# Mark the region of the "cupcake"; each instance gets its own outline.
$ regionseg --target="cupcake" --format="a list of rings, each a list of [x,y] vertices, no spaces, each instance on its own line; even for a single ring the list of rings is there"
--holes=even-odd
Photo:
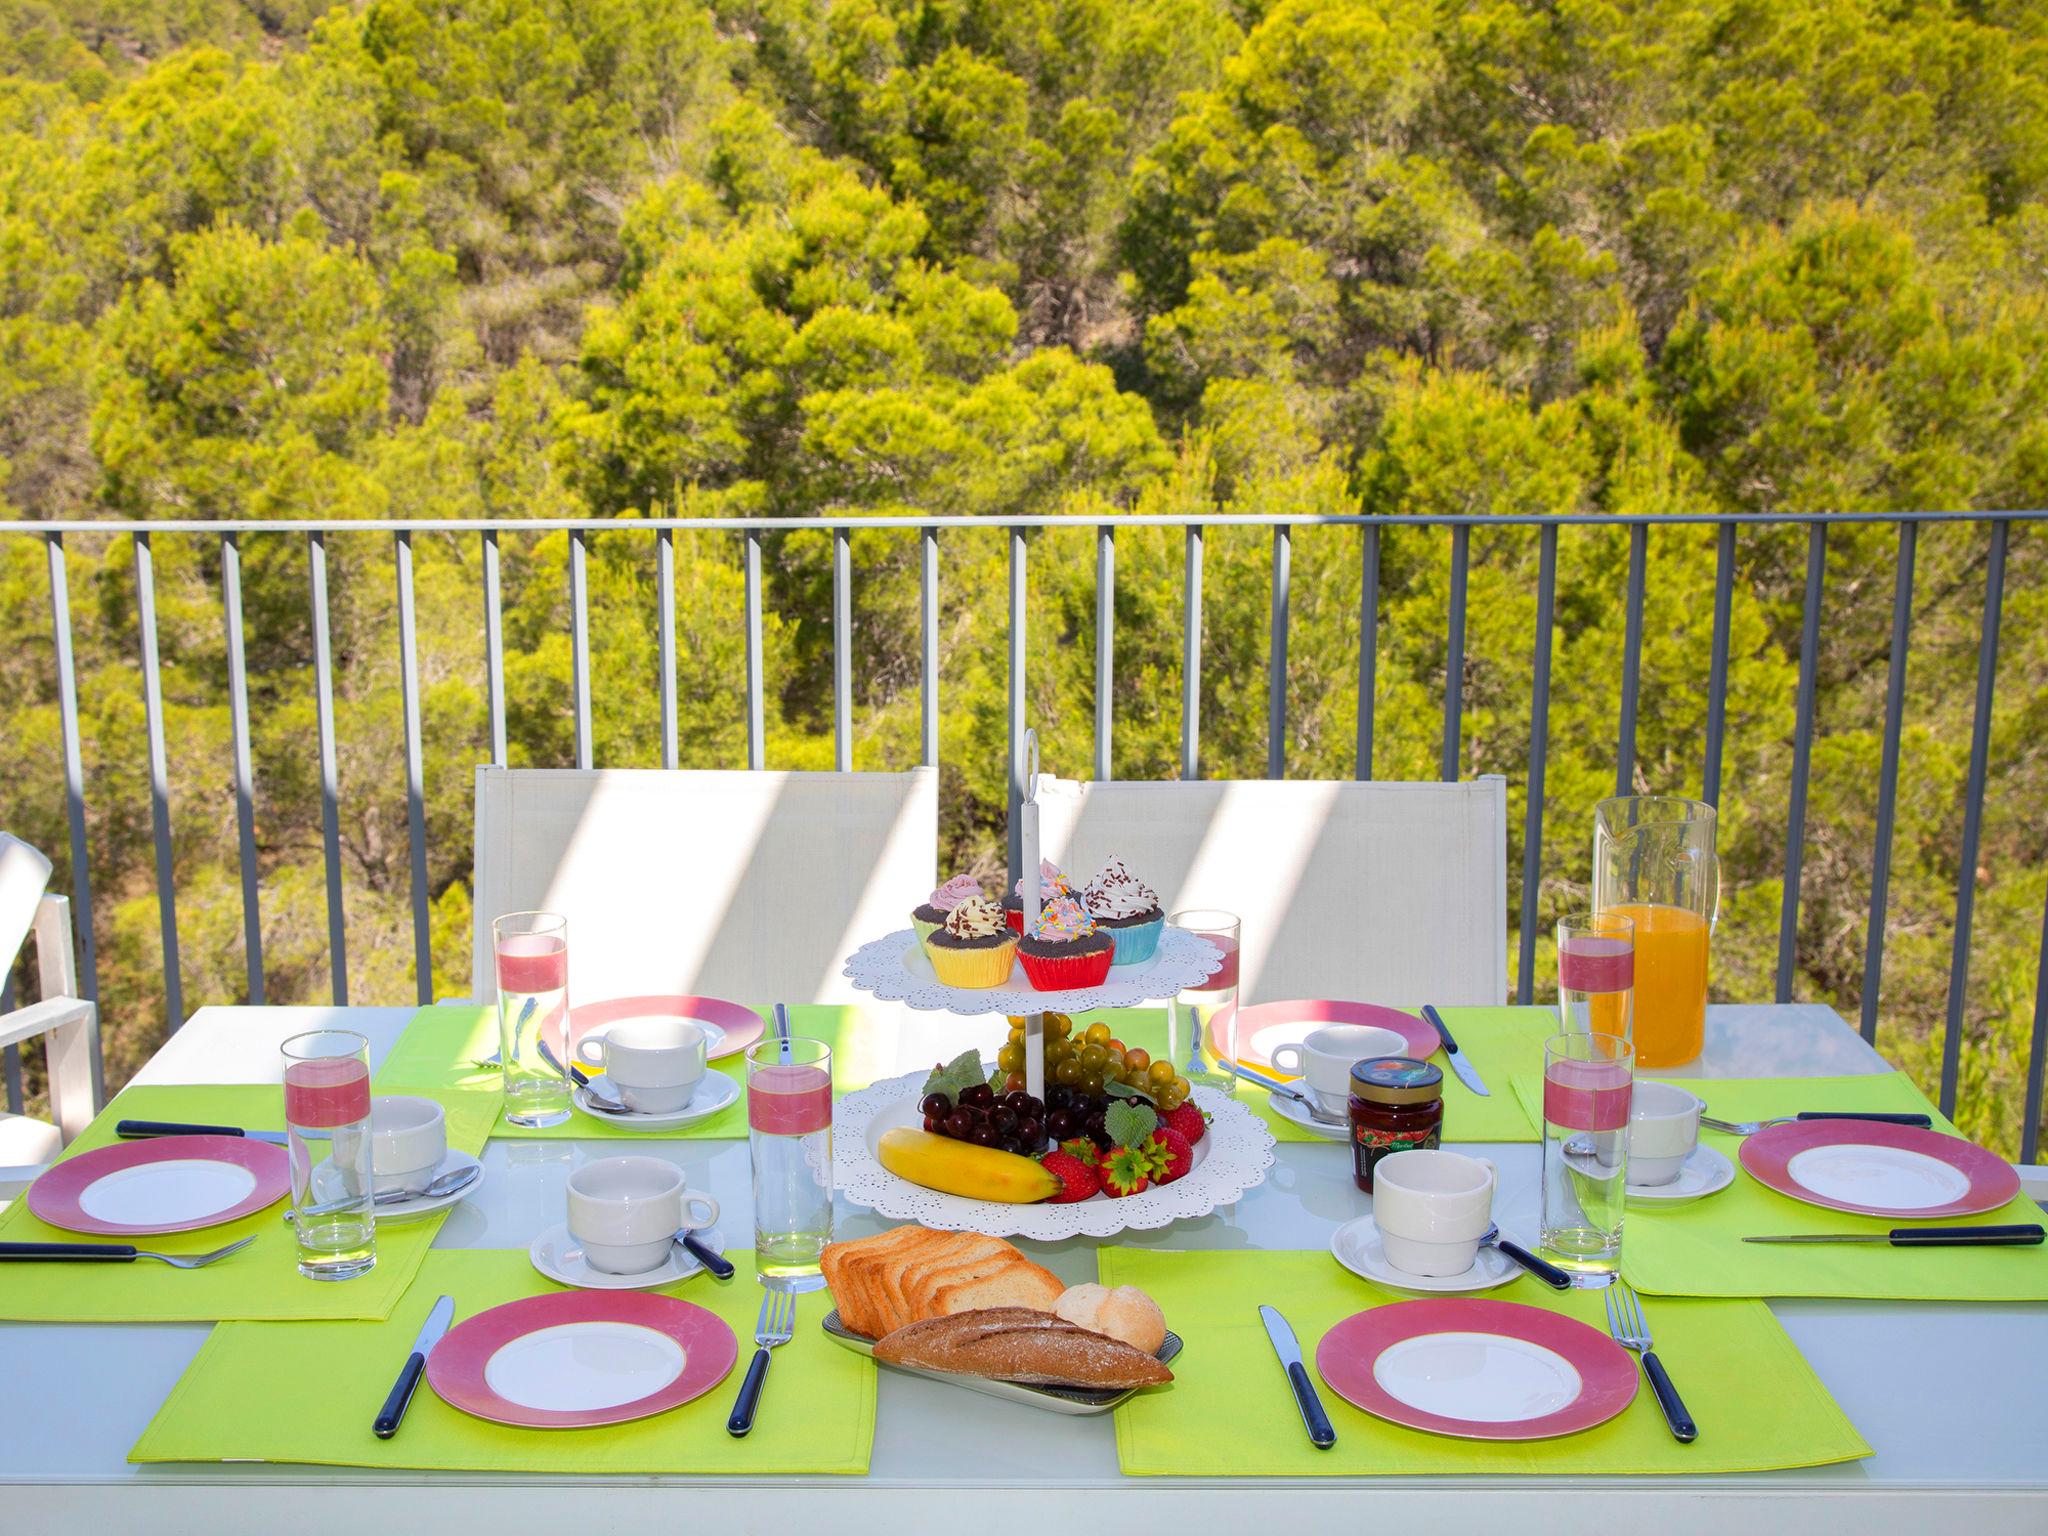
[[[1150,959],[1155,952],[1165,918],[1155,892],[1131,875],[1119,858],[1113,856],[1083,892],[1083,904],[1096,926],[1109,934],[1114,942],[1113,966],[1134,964]]]
[[[1028,981],[1038,990],[1055,991],[1099,985],[1107,976],[1116,942],[1099,928],[1073,896],[1061,894],[1044,905],[1035,929],[1019,941],[1018,956]]]
[[[981,897],[981,886],[973,876],[955,875],[932,892],[926,903],[912,910],[913,926],[920,944],[928,940],[932,932],[943,925],[948,915],[964,900]]]
[[[948,986],[982,989],[1000,986],[1009,981],[1018,940],[1005,926],[1000,907],[980,896],[970,896],[948,913],[943,924],[930,935],[924,946],[939,982]]]
[[[1068,876],[1048,858],[1040,864],[1040,897],[1041,909],[1059,895],[1078,899],[1080,894]],[[1003,899],[1003,909],[1006,922],[1012,930],[1021,934],[1023,930],[1022,885],[1021,879]]]

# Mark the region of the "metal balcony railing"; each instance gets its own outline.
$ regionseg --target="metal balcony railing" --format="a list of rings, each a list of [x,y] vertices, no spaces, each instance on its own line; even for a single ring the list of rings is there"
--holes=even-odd
[[[1940,1108],[1955,1111],[2008,544],[2014,523],[2048,523],[2048,510],[1889,513],[1271,517],[1263,515],[955,518],[904,516],[805,519],[741,518],[0,522],[0,536],[40,538],[46,548],[66,784],[73,900],[81,917],[83,989],[98,998],[83,773],[64,541],[69,535],[133,539],[157,885],[171,1027],[183,1021],[168,779],[151,538],[172,535],[217,539],[220,546],[249,1001],[264,1000],[240,566],[242,538],[303,539],[309,567],[332,992],[336,1003],[348,1000],[325,539],[329,533],[388,534],[394,548],[418,1001],[433,1000],[412,545],[415,533],[479,538],[492,762],[507,763],[498,537],[503,533],[568,532],[575,761],[593,766],[586,564],[589,535],[643,534],[656,540],[662,764],[677,767],[674,544],[677,533],[724,534],[744,541],[747,763],[765,766],[762,535],[805,527],[830,529],[835,767],[852,764],[852,533],[857,529],[915,530],[920,536],[922,763],[938,765],[940,537],[949,529],[1003,530],[1008,544],[1008,763],[1012,807],[1023,789],[1028,532],[1093,528],[1097,543],[1094,777],[1111,778],[1116,536],[1123,528],[1178,527],[1185,538],[1180,770],[1199,776],[1204,530],[1245,526],[1269,529],[1272,537],[1267,776],[1284,776],[1292,536],[1299,527],[1357,527],[1363,543],[1355,777],[1372,778],[1381,538],[1385,530],[1443,529],[1450,541],[1447,659],[1439,771],[1446,780],[1459,777],[1471,530],[1534,529],[1539,552],[1516,1000],[1532,1000],[1559,528],[1579,524],[1627,531],[1629,553],[1615,788],[1628,793],[1634,764],[1650,528],[1713,525],[1717,542],[1702,798],[1721,798],[1737,540],[1744,529],[1806,529],[1805,581],[1775,993],[1779,1003],[1793,998],[1828,530],[1859,523],[1896,529],[1897,557],[1860,1025],[1865,1039],[1875,1039],[1918,539],[1925,524],[1976,524],[1989,537],[1942,1055]],[[2048,912],[2046,908],[2026,1080],[2021,1161],[2036,1157],[2048,1016]]]

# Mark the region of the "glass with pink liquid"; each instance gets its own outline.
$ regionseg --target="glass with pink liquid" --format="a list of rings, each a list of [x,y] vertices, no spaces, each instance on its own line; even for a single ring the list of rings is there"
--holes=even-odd
[[[749,1135],[758,1274],[764,1282],[795,1291],[815,1290],[824,1284],[820,1262],[823,1249],[831,1240],[833,1209],[831,1050],[823,1042],[808,1038],[767,1039],[750,1046],[745,1054]]]
[[[300,1272],[310,1279],[342,1280],[366,1273],[375,1263],[370,1074],[366,1037],[347,1030],[323,1030],[293,1036],[282,1044],[284,1108],[292,1183],[292,1211]]]
[[[1195,986],[1179,992],[1172,1005],[1169,1054],[1180,1075],[1195,1083],[1233,1095],[1239,1080],[1220,1065],[1215,1045],[1220,1038],[1232,1062],[1238,1060],[1237,1014],[1239,999],[1241,921],[1235,914],[1215,909],[1187,909],[1170,914],[1168,924],[1208,940],[1223,952],[1222,966]]]
[[[564,1069],[549,1059],[544,1030],[566,1044],[568,1015],[566,918],[552,912],[522,912],[499,917],[493,925],[505,1117],[512,1126],[539,1128],[565,1123],[571,1115],[571,1086]]]
[[[1567,1032],[1551,1037],[1544,1049],[1541,1244],[1546,1256],[1590,1286],[1610,1284],[1619,1266],[1626,1187],[1626,1172],[1633,1080],[1634,1046],[1616,1034]]]
[[[1566,913],[1557,924],[1560,1026],[1564,1031],[1613,1034],[1633,1043],[1633,996],[1635,972],[1635,926],[1632,919],[1619,913],[1579,912]]]

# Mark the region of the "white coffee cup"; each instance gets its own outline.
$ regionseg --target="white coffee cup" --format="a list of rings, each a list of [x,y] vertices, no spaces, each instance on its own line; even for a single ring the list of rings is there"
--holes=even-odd
[[[373,1184],[377,1193],[401,1189],[415,1194],[425,1189],[441,1165],[447,1150],[445,1116],[442,1106],[433,1100],[412,1096],[379,1096],[372,1099],[371,1131]]]
[[[706,1071],[708,1036],[698,1025],[685,1019],[649,1017],[619,1021],[600,1035],[587,1035],[577,1043],[575,1055],[587,1066],[600,1066],[625,1108],[642,1114],[672,1114],[687,1107]]]
[[[1633,1087],[1627,1171],[1627,1182],[1638,1186],[1658,1186],[1675,1182],[1698,1143],[1700,1117],[1706,1105],[1698,1096],[1674,1085],[1638,1078]]]
[[[1394,1153],[1380,1160],[1373,1169],[1373,1216],[1389,1263],[1395,1268],[1420,1277],[1445,1277],[1463,1274],[1475,1264],[1479,1241],[1492,1224],[1491,1203],[1496,1185],[1496,1168],[1490,1160],[1438,1149],[1417,1149]]]
[[[644,1155],[599,1160],[572,1172],[567,1182],[568,1229],[592,1268],[606,1273],[626,1275],[646,1273],[665,1262],[675,1235],[683,1229],[700,1230],[718,1221],[720,1205],[712,1196],[687,1192],[683,1171],[665,1161]]]
[[[1274,1068],[1299,1077],[1322,1108],[1333,1113],[1343,1113],[1349,1101],[1351,1068],[1357,1061],[1373,1057],[1407,1054],[1405,1040],[1391,1030],[1370,1026],[1335,1024],[1323,1026],[1309,1033],[1301,1042],[1289,1042],[1274,1048],[1267,1054]]]

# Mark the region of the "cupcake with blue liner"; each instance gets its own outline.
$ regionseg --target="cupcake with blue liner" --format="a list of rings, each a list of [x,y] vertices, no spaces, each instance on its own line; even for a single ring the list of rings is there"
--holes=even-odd
[[[1041,991],[1060,991],[1100,985],[1108,973],[1114,950],[1114,939],[1097,925],[1073,896],[1063,895],[1044,903],[1036,926],[1019,941],[1018,959],[1032,987]]]
[[[1114,942],[1113,966],[1125,966],[1149,960],[1155,953],[1164,924],[1164,912],[1154,891],[1132,876],[1119,857],[1113,856],[1082,893],[1084,907],[1098,928],[1109,934]]]
[[[932,892],[927,902],[914,909],[912,915],[914,930],[921,945],[926,943],[932,933],[944,924],[948,915],[964,901],[982,896],[981,884],[974,877],[962,874],[954,876]]]

